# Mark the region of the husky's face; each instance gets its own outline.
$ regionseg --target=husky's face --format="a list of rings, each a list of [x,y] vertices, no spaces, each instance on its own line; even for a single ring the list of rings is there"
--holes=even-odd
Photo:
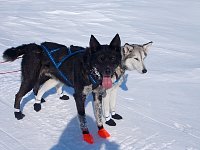
[[[136,70],[140,73],[142,73],[142,74],[147,72],[147,70],[144,64],[144,59],[146,58],[149,47],[151,46],[153,42],[151,42],[141,45],[133,44],[131,45],[126,43],[123,48],[123,61],[124,65],[126,68],[126,69],[131,71],[132,70]]]

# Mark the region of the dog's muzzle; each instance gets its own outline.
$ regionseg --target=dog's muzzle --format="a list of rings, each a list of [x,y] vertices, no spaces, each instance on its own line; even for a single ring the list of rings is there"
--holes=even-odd
[[[107,67],[105,73],[107,76],[111,76],[111,69]]]

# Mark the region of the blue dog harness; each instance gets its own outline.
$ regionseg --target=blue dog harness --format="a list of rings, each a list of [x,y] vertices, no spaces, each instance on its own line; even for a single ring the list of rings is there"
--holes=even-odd
[[[85,49],[83,49],[73,52],[69,49],[71,48],[67,48],[68,54],[64,57],[58,62],[56,62],[52,55],[54,55],[52,54],[60,50],[60,48],[57,48],[52,50],[48,48],[42,44],[41,45],[41,46],[46,53],[56,69],[57,69],[58,72],[65,81],[71,86],[73,85],[68,79],[66,75],[64,75],[64,73],[59,69],[63,62],[70,58],[71,57],[75,55],[80,53],[84,53],[85,51]],[[94,74],[94,73],[93,69],[91,73],[90,72],[89,78],[93,85],[99,84],[98,80],[100,79],[96,79],[97,74]]]

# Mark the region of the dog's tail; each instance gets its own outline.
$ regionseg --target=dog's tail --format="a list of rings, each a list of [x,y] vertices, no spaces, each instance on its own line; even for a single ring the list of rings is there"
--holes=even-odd
[[[31,44],[24,44],[17,47],[13,47],[8,49],[3,52],[3,59],[6,61],[12,61],[16,60],[19,56],[24,55],[24,54],[35,46],[38,46],[34,43],[29,43]]]

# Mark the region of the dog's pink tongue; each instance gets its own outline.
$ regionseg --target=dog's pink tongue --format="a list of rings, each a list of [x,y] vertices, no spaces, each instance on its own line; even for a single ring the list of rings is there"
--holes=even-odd
[[[102,86],[106,89],[108,89],[112,87],[112,82],[111,77],[107,76],[105,76],[104,78],[103,76]]]

